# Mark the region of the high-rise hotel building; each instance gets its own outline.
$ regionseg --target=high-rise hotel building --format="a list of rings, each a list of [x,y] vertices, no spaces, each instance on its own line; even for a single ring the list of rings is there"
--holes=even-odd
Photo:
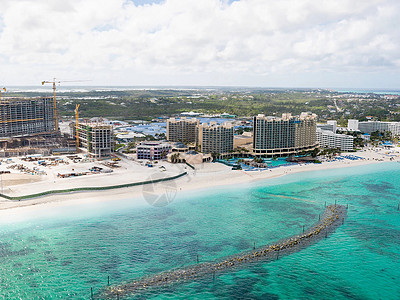
[[[211,122],[209,125],[204,123],[199,126],[198,137],[198,145],[201,152],[206,153],[212,153],[221,154],[228,153],[233,150],[234,126],[229,123],[219,125],[215,122]]]
[[[167,120],[167,140],[172,142],[195,143],[197,138],[197,133],[198,127],[200,123],[198,119],[188,119],[184,117],[179,119],[171,118]]]
[[[316,114],[302,113],[300,116],[293,116],[290,114],[283,114],[281,118],[259,115],[254,117],[253,128],[253,154],[260,156],[284,156],[293,155],[303,151],[309,151],[315,149],[318,145],[316,138]]]

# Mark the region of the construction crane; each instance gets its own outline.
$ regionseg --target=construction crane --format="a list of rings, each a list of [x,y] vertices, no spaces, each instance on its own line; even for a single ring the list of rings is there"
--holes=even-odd
[[[76,120],[75,126],[76,142],[77,152],[79,152],[79,124],[78,126],[79,122],[79,110],[78,112],[80,105],[81,104],[76,104],[75,112],[75,116]]]
[[[42,81],[42,85],[46,84],[44,83],[49,83],[53,84],[53,108],[54,112],[55,126],[55,130],[57,131],[59,130],[58,123],[57,109],[56,96],[56,83],[60,84],[60,81],[57,82],[55,78],[54,79],[53,81]]]
[[[66,81],[56,81],[56,78],[54,78],[53,81],[42,81],[42,85],[49,83],[53,85],[53,94],[54,108],[53,106],[54,112],[55,126],[55,130],[57,131],[59,130],[58,123],[57,109],[56,96],[56,86],[57,82],[59,84],[62,82],[81,82],[86,81],[88,80],[84,80]]]
[[[4,90],[2,91],[6,92],[6,88],[4,87],[2,88],[0,88],[0,102],[1,100],[1,91]]]

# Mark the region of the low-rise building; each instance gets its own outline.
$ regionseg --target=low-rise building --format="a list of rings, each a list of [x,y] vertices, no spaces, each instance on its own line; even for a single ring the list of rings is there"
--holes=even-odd
[[[147,142],[142,142],[138,145],[136,149],[137,159],[157,160],[164,159],[166,158],[171,149],[171,145],[167,143],[158,141],[145,141]]]
[[[210,162],[212,159],[211,154],[204,154],[193,150],[189,150],[189,151],[183,153],[181,152],[172,152],[168,154],[167,158],[169,162],[174,163],[187,163],[191,165],[201,164],[206,162]]]

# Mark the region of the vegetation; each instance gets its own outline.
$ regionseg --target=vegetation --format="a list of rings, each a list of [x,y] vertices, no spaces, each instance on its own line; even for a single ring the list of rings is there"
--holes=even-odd
[[[319,122],[331,119],[338,120],[340,125],[346,125],[347,119],[355,118],[364,121],[369,116],[382,120],[400,121],[400,97],[391,97],[374,94],[347,94],[323,90],[247,89],[220,89],[211,90],[207,89],[177,90],[137,90],[115,91],[65,92],[58,95],[58,106],[60,116],[70,117],[74,116],[75,105],[80,104],[80,117],[86,118],[95,117],[103,117],[128,120],[147,120],[179,114],[186,111],[191,111],[209,114],[215,114],[226,113],[235,115],[239,117],[252,116],[262,113],[269,115],[279,115],[286,112],[298,114],[304,111],[310,111],[319,115]],[[24,92],[8,93],[7,96],[22,96],[26,97],[45,96],[51,96],[52,93]]]

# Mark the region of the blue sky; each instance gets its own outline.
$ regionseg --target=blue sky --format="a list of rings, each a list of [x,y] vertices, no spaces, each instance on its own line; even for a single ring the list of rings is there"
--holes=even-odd
[[[400,88],[400,30],[398,24],[400,12],[400,0],[242,0],[232,1],[210,0],[166,0],[162,1],[136,0],[131,1],[123,0],[2,0],[0,16],[0,85],[36,85],[42,80],[54,77],[67,80],[86,79],[95,85],[205,85],[287,87]]]

